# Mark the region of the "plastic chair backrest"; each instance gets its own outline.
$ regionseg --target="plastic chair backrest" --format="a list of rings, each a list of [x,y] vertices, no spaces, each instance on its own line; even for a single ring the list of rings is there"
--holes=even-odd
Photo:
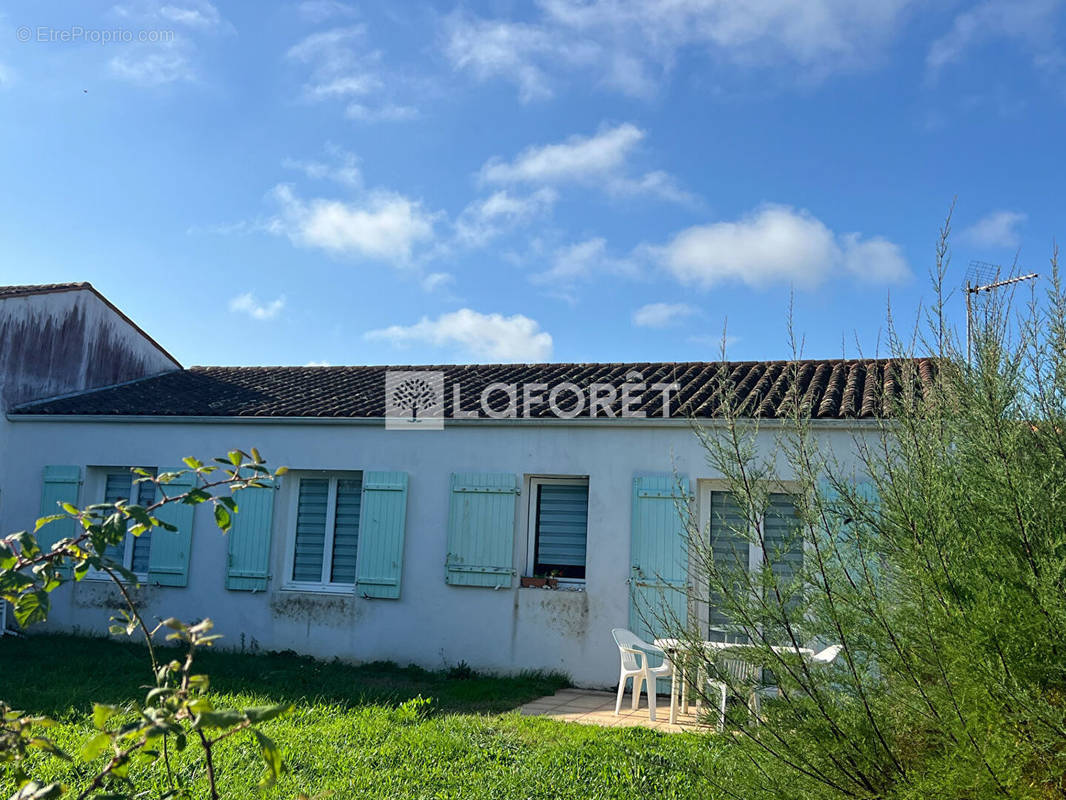
[[[728,678],[729,682],[737,684],[753,684],[759,671],[758,665],[740,658],[720,658],[717,662],[718,667]]]
[[[833,662],[843,649],[842,645],[837,644],[827,647],[810,658],[814,662],[827,664]]]
[[[612,630],[612,635],[619,648],[621,660],[622,668],[626,670],[637,670],[641,668],[637,655],[624,648],[630,648],[640,650],[645,643],[631,631],[627,629],[616,628]]]

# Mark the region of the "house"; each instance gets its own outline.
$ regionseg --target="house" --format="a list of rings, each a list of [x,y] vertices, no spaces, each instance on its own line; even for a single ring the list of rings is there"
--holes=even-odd
[[[463,662],[480,669],[510,671],[531,668],[565,671],[581,686],[608,686],[617,678],[617,657],[609,629],[638,623],[633,608],[666,597],[682,615],[688,578],[678,502],[692,502],[705,523],[723,488],[690,427],[693,417],[715,425],[714,377],[728,369],[750,413],[762,418],[757,441],[762,453],[773,453],[781,401],[788,390],[801,391],[814,411],[813,430],[843,464],[855,464],[856,441],[874,434],[883,390],[892,391],[898,364],[882,360],[801,362],[457,365],[406,367],[190,367],[20,405],[8,412],[9,450],[20,455],[6,475],[7,519],[24,526],[60,501],[83,503],[129,497],[131,466],[166,470],[188,455],[204,458],[257,446],[271,465],[291,468],[277,487],[238,494],[240,512],[229,535],[220,534],[205,506],[185,506],[171,518],[180,530],[133,539],[112,554],[144,578],[137,596],[147,617],[211,618],[231,648],[297,651],[324,658],[386,660],[435,667]],[[104,631],[119,598],[93,576],[55,591],[49,625],[56,630]],[[554,573],[559,589],[523,588],[521,577]],[[788,496],[773,497],[781,515],[789,513]]]
[[[0,286],[0,455],[0,531],[26,526],[26,520],[6,515],[13,498],[7,490],[6,472],[21,469],[18,451],[10,443],[6,412],[14,406],[27,401],[116,384],[182,368],[175,359],[87,282],[24,286]],[[3,629],[4,604],[0,601],[0,633]]]

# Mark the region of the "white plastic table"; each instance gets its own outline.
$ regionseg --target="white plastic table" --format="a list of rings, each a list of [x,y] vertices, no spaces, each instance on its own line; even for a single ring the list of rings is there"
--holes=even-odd
[[[682,713],[687,714],[689,709],[688,690],[689,682],[685,670],[685,658],[675,658],[683,645],[677,638],[658,638],[652,644],[666,652],[673,666],[671,681],[670,716],[670,724],[676,724],[679,695]],[[750,648],[755,646],[750,644],[710,641],[706,641],[701,643],[705,651]],[[790,646],[774,646],[773,651],[794,653],[806,657],[814,656],[814,651],[808,648],[797,648]]]

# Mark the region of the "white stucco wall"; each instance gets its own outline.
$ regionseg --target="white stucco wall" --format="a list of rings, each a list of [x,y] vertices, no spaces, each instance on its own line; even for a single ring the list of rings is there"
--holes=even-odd
[[[273,577],[265,594],[225,590],[226,544],[204,505],[197,509],[188,588],[148,588],[141,591],[148,617],[213,618],[226,646],[283,650],[362,661],[384,659],[436,668],[462,660],[479,669],[514,671],[526,668],[562,670],[581,686],[609,686],[617,680],[618,658],[609,629],[629,624],[630,525],[632,481],[635,474],[681,472],[692,482],[720,477],[710,470],[695,435],[684,425],[637,424],[623,423],[561,424],[453,424],[439,432],[385,431],[380,424],[324,424],[84,422],[17,421],[10,425],[9,453],[19,454],[7,475],[7,525],[29,526],[38,514],[42,469],[46,464],[170,466],[188,454],[207,459],[236,447],[258,447],[271,465],[314,470],[401,470],[410,474],[402,594],[400,600],[372,600],[279,589],[287,537],[287,490],[281,490],[274,517]],[[447,586],[443,580],[451,472],[512,472],[521,475],[588,475],[590,480],[586,591],[572,592],[516,588],[505,590]],[[115,600],[110,589],[86,581],[59,589],[53,596],[52,628],[104,632]],[[855,425],[820,424],[819,434],[845,464],[853,460]],[[526,491],[518,497],[514,566],[523,574],[526,557]],[[764,428],[759,443],[764,452],[773,452],[774,432]]]
[[[153,341],[88,288],[65,290],[0,298],[0,530],[15,529],[15,518],[8,515],[8,508],[12,503],[12,492],[6,481],[6,471],[10,463],[17,463],[17,453],[10,438],[10,424],[3,413],[16,404],[82,390],[101,387],[178,369],[179,365]]]

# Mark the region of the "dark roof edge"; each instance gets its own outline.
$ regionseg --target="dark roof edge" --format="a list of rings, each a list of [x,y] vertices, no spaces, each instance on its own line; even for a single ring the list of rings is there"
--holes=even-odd
[[[6,298],[0,296],[0,299],[12,299],[37,295],[78,291],[90,291],[124,321],[146,340],[179,369],[183,369],[183,365],[151,336],[89,282],[78,282],[80,283],[56,284],[49,284],[32,287],[27,287],[28,291],[10,295]]]
[[[112,384],[96,387],[77,390],[56,395],[27,401],[13,406],[8,410],[9,414],[17,414],[19,409],[45,403],[117,388],[150,380],[170,374],[175,370],[168,370]],[[179,365],[179,370],[185,369]]]
[[[845,358],[839,357],[788,359],[758,359],[689,361],[576,361],[536,362],[484,362],[421,364],[352,364],[306,365],[275,364],[267,365],[216,365],[196,364],[185,367],[185,371],[198,371],[218,369],[227,370],[275,370],[279,369],[321,371],[353,369],[376,369],[414,371],[430,371],[444,369],[542,367],[546,368],[566,366],[597,367],[680,367],[757,364],[766,366],[838,363],[846,364],[895,363],[934,361],[938,359],[931,356],[879,356]]]

